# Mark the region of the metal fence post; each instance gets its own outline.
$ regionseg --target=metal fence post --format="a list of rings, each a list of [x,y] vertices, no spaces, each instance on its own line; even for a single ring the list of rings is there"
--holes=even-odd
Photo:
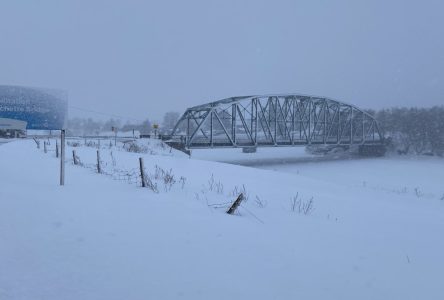
[[[61,131],[61,146],[60,165],[60,185],[63,186],[65,182],[65,131],[63,128]]]

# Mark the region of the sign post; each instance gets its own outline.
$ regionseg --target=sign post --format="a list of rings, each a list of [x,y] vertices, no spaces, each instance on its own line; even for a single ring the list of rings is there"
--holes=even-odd
[[[61,135],[60,176],[60,185],[64,186],[65,160],[65,132],[68,107],[67,95],[65,91],[19,86],[10,86],[0,85],[0,128],[7,126],[21,135],[20,131],[33,130],[49,130],[52,137],[52,130],[61,130]],[[45,142],[45,151],[49,143],[49,137],[47,142]],[[36,140],[38,148],[40,142]]]
[[[64,185],[65,173],[65,131],[63,128],[61,131],[61,146],[60,165],[60,185],[62,186]]]
[[[154,125],[153,123],[154,134],[154,138],[158,137],[157,136],[157,131],[159,127],[159,125],[155,123]]]

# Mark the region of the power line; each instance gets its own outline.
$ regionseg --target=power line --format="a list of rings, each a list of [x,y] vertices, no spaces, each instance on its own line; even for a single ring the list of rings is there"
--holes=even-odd
[[[139,122],[144,122],[144,120],[141,120],[136,118],[124,116],[112,114],[92,110],[70,105],[69,108],[70,108],[86,112],[93,113],[106,116],[111,117],[122,119],[128,119]]]

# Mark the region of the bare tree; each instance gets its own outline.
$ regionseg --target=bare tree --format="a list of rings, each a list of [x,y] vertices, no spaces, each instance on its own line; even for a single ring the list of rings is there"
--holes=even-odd
[[[170,111],[172,112],[167,112],[164,116],[161,129],[162,129],[162,133],[166,134],[170,134],[180,117],[180,114],[177,112]]]

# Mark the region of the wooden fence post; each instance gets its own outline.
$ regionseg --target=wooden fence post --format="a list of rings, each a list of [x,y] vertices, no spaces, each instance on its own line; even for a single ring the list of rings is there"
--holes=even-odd
[[[145,177],[144,170],[144,164],[143,159],[141,156],[139,159],[140,174],[141,176],[142,187],[146,187]]]
[[[56,158],[60,157],[59,156],[59,149],[58,142],[56,139]]]
[[[97,170],[100,175],[101,171],[101,167],[100,156],[100,152],[101,151],[97,150]]]
[[[78,163],[76,154],[75,150],[72,151],[73,157],[73,161],[74,165],[77,165]]]
[[[47,153],[47,143],[48,142],[44,141],[44,153]]]
[[[228,209],[227,214],[234,214],[234,213],[241,203],[243,199],[244,201],[244,196],[242,192],[234,202],[230,208]]]

